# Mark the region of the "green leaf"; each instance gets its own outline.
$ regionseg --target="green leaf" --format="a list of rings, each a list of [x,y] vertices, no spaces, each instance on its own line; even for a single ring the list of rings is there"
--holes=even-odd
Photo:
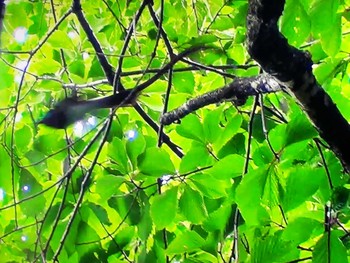
[[[209,214],[208,218],[204,221],[203,225],[204,229],[211,232],[217,230],[221,230],[222,232],[225,228],[228,222],[228,220],[232,211],[231,205],[224,205],[220,207],[220,208],[213,212]]]
[[[246,62],[247,57],[246,50],[243,45],[244,44],[234,44],[227,50],[227,54],[229,58],[233,59],[237,64],[242,65]]]
[[[254,163],[259,166],[271,163],[272,162],[273,162],[275,156],[274,155],[269,147],[265,145],[263,145],[255,150],[252,157],[253,157]]]
[[[186,138],[192,139],[196,140],[200,142],[205,142],[203,128],[201,123],[197,116],[193,114],[190,114],[183,119],[181,120],[181,124],[176,127],[176,130],[178,134]]]
[[[325,232],[323,236],[320,238],[316,244],[312,254],[312,263],[323,263],[329,259],[328,263],[329,262],[348,262],[347,251],[343,244],[339,238],[343,233],[337,230],[333,230],[329,232]]]
[[[194,142],[193,142],[190,149],[181,160],[179,172],[181,174],[189,172],[198,169],[198,167],[204,167],[209,166],[213,162],[211,157],[208,152],[207,148],[202,143]]]
[[[314,138],[317,134],[316,130],[315,129],[311,124],[304,114],[299,114],[297,115],[295,114],[293,119],[288,123],[286,130],[286,134],[284,135],[285,141],[285,146],[298,142],[305,140]]]
[[[151,200],[151,203],[150,214],[157,229],[162,229],[170,225],[174,220],[177,212],[178,202],[177,194],[178,188],[174,187],[170,189],[159,195],[155,196],[153,200]]]
[[[169,246],[166,251],[167,256],[168,255],[179,254],[183,253],[196,251],[198,250],[204,245],[205,241],[199,234],[194,231],[186,231],[182,233],[181,233],[177,236],[175,238],[169,245]]]
[[[139,204],[136,197],[132,195],[126,195],[128,196],[123,196],[123,198],[116,196],[111,197],[108,201],[108,205],[112,208],[116,210],[121,218],[125,218],[125,220],[124,221],[130,225],[136,225],[140,222],[141,218],[141,213]]]
[[[54,74],[58,72],[62,67],[62,65],[56,61],[52,59],[46,58],[33,62],[30,66],[30,70],[35,72],[36,74],[41,75],[50,74]]]
[[[182,73],[177,73],[173,75],[173,83],[174,87],[178,92],[190,94],[192,95],[194,91],[195,81],[193,73],[189,72],[180,72]]]
[[[112,158],[114,161],[119,171],[123,174],[127,174],[129,169],[128,168],[128,160],[125,147],[125,141],[123,141],[117,137],[114,137],[112,142],[108,144],[108,156]]]
[[[311,29],[311,24],[310,19],[305,10],[303,6],[301,5],[299,0],[291,0],[286,3],[281,21],[281,30],[283,34],[287,37],[289,43],[297,47],[302,44],[306,40],[310,33]]]
[[[334,23],[336,22],[337,12],[339,5],[339,0],[318,0],[312,2],[311,8],[309,8],[310,12],[310,16],[312,23],[312,28],[314,35],[318,35],[320,33],[325,32],[329,32],[329,31],[333,24]]]
[[[230,180],[225,181],[223,180],[218,180],[215,178],[210,174],[204,174],[206,173],[202,174],[197,174],[190,177],[190,180],[189,185],[193,184],[197,190],[201,192],[204,196],[215,199],[227,196],[227,194],[226,190],[231,187],[232,184],[231,184]]]
[[[251,262],[255,263],[266,262],[289,262],[294,259],[299,257],[299,250],[295,247],[293,243],[285,241],[281,238],[281,231],[278,232],[276,232],[274,236],[269,236],[265,237],[255,238],[252,248],[251,258]]]
[[[331,196],[332,208],[336,211],[340,211],[340,210],[348,207],[350,192],[350,190],[342,186],[341,186],[334,188],[332,191],[332,198]]]
[[[138,133],[135,139],[133,140],[128,140],[126,144],[126,150],[130,160],[135,170],[137,167],[137,160],[138,156],[144,152],[146,147],[146,143],[144,137],[141,133]]]
[[[76,60],[70,64],[68,68],[70,71],[72,73],[82,78],[84,78],[85,72],[85,65],[82,60]]]
[[[235,114],[234,116],[230,116],[229,120],[225,127],[222,129],[220,129],[220,133],[218,137],[213,146],[216,152],[219,152],[223,147],[226,144],[236,136],[239,129],[242,123],[242,116],[239,114]]]
[[[88,207],[92,210],[97,217],[99,221],[100,222],[105,225],[110,226],[112,224],[109,219],[108,216],[108,214],[106,210],[103,206],[90,202],[87,202]]]
[[[104,174],[103,176],[99,177],[96,181],[94,185],[96,193],[100,196],[102,200],[106,200],[108,199],[116,193],[121,185],[125,182],[125,178],[121,176],[117,176],[109,174]]]
[[[18,195],[20,200],[30,197],[41,192],[42,191],[42,187],[37,180],[32,174],[31,172],[25,169],[20,170],[19,184]],[[37,217],[43,212],[45,208],[46,200],[43,195],[38,195],[25,201],[20,204],[20,207],[23,213],[28,217]]]
[[[286,192],[285,197],[283,201],[285,212],[297,207],[298,206],[303,203],[307,200],[316,192],[319,187],[322,176],[324,176],[324,171],[319,168],[317,169],[309,167],[296,167],[290,171],[287,179],[286,188]]]
[[[335,57],[338,53],[340,49],[342,40],[342,34],[341,27],[342,29],[341,22],[341,17],[342,16],[338,15],[333,23],[330,24],[330,26],[327,31],[325,29],[321,34],[321,43],[322,47],[326,54],[327,54],[332,57]]]
[[[203,123],[203,129],[205,137],[207,142],[212,143],[214,143],[220,136],[220,135],[223,131],[223,129],[219,127],[220,121],[220,117],[222,114],[222,107],[220,107],[216,109],[208,112],[205,117]]]
[[[61,30],[55,30],[48,40],[48,44],[49,42],[53,48],[58,48],[69,49],[74,50],[74,45],[71,39],[69,38],[67,33]]]
[[[190,186],[185,186],[184,191],[181,196],[179,203],[179,207],[181,211],[187,220],[195,224],[199,224],[200,223],[206,218],[207,214],[206,208],[203,200],[203,196],[197,191],[193,190]]]
[[[19,151],[23,153],[27,152],[29,147],[31,147],[32,143],[33,135],[32,130],[28,125],[24,125],[23,127],[15,131],[15,137],[16,143],[15,141],[16,149]]]
[[[269,220],[269,216],[266,211],[261,204],[261,200],[266,180],[268,176],[268,169],[265,167],[261,167],[261,168],[253,170],[244,175],[244,176],[237,188],[236,191],[235,199],[243,217],[247,225],[259,225],[264,223]]]
[[[314,219],[302,217],[298,217],[293,221],[288,223],[287,227],[283,230],[282,238],[287,241],[291,241],[296,246],[306,241],[311,238],[314,234],[315,229],[322,231],[323,231],[323,226],[321,223]]]
[[[215,163],[213,167],[208,171],[207,172],[214,176],[216,179],[221,180],[226,180],[232,178],[238,177],[242,175],[245,161],[245,158],[239,155],[232,154],[227,156]]]
[[[148,148],[144,153],[139,156],[138,161],[140,172],[144,173],[143,174],[157,177],[165,175],[174,174],[175,174],[175,168],[172,162],[168,153],[166,152],[161,148],[158,148],[154,147],[152,148]]]

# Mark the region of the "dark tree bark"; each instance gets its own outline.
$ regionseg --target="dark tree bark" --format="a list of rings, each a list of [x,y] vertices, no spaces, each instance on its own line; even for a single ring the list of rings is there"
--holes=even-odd
[[[248,50],[252,58],[256,60],[265,71],[278,79],[295,97],[321,136],[329,145],[332,150],[337,156],[341,162],[346,172],[350,172],[350,127],[347,121],[342,115],[330,97],[317,82],[312,72],[312,61],[310,55],[295,48],[289,45],[286,38],[279,31],[277,25],[277,20],[282,14],[285,3],[285,0],[249,0],[249,6],[247,20],[247,40]]]

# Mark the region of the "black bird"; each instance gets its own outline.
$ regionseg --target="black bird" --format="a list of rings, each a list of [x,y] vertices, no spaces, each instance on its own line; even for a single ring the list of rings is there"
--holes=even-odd
[[[71,124],[75,122],[84,118],[85,114],[93,110],[104,108],[111,108],[116,107],[129,106],[133,104],[138,94],[132,94],[132,90],[125,90],[111,96],[103,97],[98,99],[86,100],[80,101],[75,98],[67,98],[60,102],[55,105],[54,108],[49,111],[39,123],[48,126],[58,129],[65,129]]]

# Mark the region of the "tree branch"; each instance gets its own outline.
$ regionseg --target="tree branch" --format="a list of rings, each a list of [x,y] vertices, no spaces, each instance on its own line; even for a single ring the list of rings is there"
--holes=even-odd
[[[266,72],[274,76],[288,88],[294,95],[313,124],[318,131],[320,136],[328,143],[332,150],[340,160],[346,172],[350,172],[350,127],[347,121],[342,115],[330,97],[317,82],[312,72],[312,61],[309,53],[303,52],[288,44],[287,39],[278,31],[277,22],[282,13],[285,4],[285,0],[250,0],[247,19],[247,42],[248,50],[252,58],[256,60]]]
[[[164,125],[168,125],[174,122],[179,120],[189,114],[201,108],[210,104],[219,103],[225,101],[233,101],[237,105],[243,105],[248,97],[264,93],[270,93],[278,91],[282,89],[279,83],[271,76],[264,74],[255,77],[237,78],[232,82],[222,88],[217,89],[213,91],[206,93],[196,98],[190,100],[178,108],[174,110],[164,114],[161,118],[160,122]]]

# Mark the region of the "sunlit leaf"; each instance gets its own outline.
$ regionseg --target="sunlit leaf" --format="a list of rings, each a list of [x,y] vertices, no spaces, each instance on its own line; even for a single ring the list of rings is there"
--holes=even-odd
[[[173,222],[174,219],[176,215],[178,205],[178,201],[177,197],[178,187],[174,187],[170,189],[161,194],[154,197],[153,201],[151,201],[151,205],[150,214],[157,229],[161,229],[166,227]]]

